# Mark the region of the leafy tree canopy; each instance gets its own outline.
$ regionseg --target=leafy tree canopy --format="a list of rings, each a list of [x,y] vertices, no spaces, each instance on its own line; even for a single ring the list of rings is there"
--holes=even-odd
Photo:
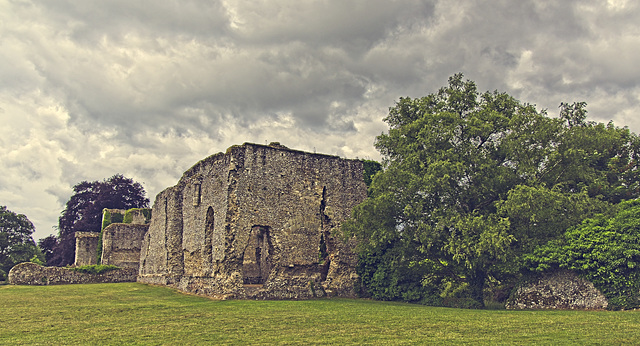
[[[367,187],[369,187],[373,179],[373,177],[376,173],[382,169],[382,165],[378,162],[373,160],[363,160],[363,170],[364,180]]]
[[[358,237],[361,245],[361,276],[369,291],[385,293],[375,298],[435,301],[451,296],[471,299],[481,306],[485,287],[502,283],[517,274],[521,255],[540,243],[558,236],[568,227],[600,212],[609,212],[613,203],[639,196],[638,159],[640,148],[638,137],[627,129],[585,121],[585,103],[562,104],[560,118],[551,118],[531,105],[522,103],[505,93],[493,92],[479,93],[473,81],[465,81],[460,73],[449,78],[449,85],[430,95],[420,98],[401,98],[385,119],[391,129],[377,137],[375,145],[384,157],[384,170],[375,176],[369,190],[370,198],[354,209],[352,219],[345,223],[343,230]],[[400,277],[419,277],[399,290],[393,283],[406,281]],[[387,265],[375,267],[371,265],[383,257]]]
[[[116,175],[102,181],[95,181],[91,182],[83,181],[75,185],[73,189],[74,193],[69,200],[59,219],[59,229],[58,244],[54,249],[49,265],[62,266],[72,264],[75,256],[75,231],[88,231],[97,232],[101,231],[102,212],[104,208],[120,209],[145,208],[150,204],[144,189],[141,184],[120,174]]]
[[[50,235],[46,237],[38,240],[37,244],[45,259],[45,263],[47,263],[51,260],[53,256],[53,252],[55,248],[58,244],[58,238],[54,235]]]
[[[0,206],[0,279],[5,279],[11,268],[18,263],[29,261],[33,256],[42,257],[31,236],[35,230],[34,226],[24,214],[17,214],[7,209],[7,206]]]

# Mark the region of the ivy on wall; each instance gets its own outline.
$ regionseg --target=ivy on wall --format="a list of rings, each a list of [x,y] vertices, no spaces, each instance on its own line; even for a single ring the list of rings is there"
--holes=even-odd
[[[102,250],[102,237],[104,229],[108,226],[113,223],[122,223],[129,224],[133,222],[133,216],[135,212],[141,211],[145,218],[145,223],[149,223],[151,219],[151,209],[147,208],[132,208],[125,211],[124,214],[119,212],[112,212],[108,209],[106,207],[103,211],[102,225],[98,240],[97,257],[97,264],[101,264]]]

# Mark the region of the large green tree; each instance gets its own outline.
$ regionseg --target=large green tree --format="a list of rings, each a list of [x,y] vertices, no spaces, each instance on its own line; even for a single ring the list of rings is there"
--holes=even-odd
[[[478,306],[483,305],[483,293],[487,285],[499,283],[517,275],[520,256],[540,243],[558,236],[569,226],[597,213],[610,211],[611,203],[638,196],[638,138],[626,129],[586,122],[584,104],[561,105],[561,118],[551,118],[531,105],[522,103],[505,93],[493,92],[478,93],[474,81],[464,81],[460,73],[449,78],[449,85],[430,95],[420,98],[401,98],[385,119],[391,129],[377,137],[375,145],[383,156],[385,169],[374,177],[367,200],[354,209],[352,220],[346,222],[343,229],[361,240],[359,271],[365,286],[376,298],[432,301],[449,296],[469,298]]]
[[[7,209],[6,206],[0,206],[0,279],[4,279],[12,267],[19,263],[29,261],[34,255],[42,257],[32,237],[35,230],[34,226],[24,214],[17,214]]]

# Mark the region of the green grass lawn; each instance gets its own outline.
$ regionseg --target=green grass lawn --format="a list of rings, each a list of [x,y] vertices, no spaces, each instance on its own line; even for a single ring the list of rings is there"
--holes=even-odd
[[[628,311],[536,311],[466,310],[364,300],[330,299],[299,301],[216,301],[180,293],[170,289],[133,283],[112,284],[62,285],[56,286],[0,286],[0,344],[207,344],[350,344],[491,343],[521,344],[530,343],[557,344],[636,344],[640,342],[640,312]]]

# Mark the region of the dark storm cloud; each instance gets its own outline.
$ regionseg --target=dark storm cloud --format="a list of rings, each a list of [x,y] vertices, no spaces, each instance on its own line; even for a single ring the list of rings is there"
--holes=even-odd
[[[118,41],[131,34],[150,36],[159,38],[166,37],[183,37],[191,39],[201,39],[214,41],[228,32],[229,22],[227,12],[220,1],[159,1],[143,0],[135,1],[125,0],[103,1],[90,0],[78,2],[74,1],[34,1],[45,15],[37,19],[49,21],[69,32],[69,36],[75,41],[91,46],[105,37]],[[33,6],[25,4],[25,8]]]
[[[225,3],[171,2],[167,4],[154,2],[84,2],[77,4],[63,1],[39,2],[36,10],[31,6],[21,6],[20,11],[31,10],[41,15],[46,13],[45,26],[59,30],[56,36],[65,47],[46,47],[50,42],[34,39],[35,46],[42,49],[33,60],[35,78],[40,79],[45,88],[62,94],[74,120],[81,124],[86,119],[115,125],[124,122],[138,128],[160,123],[164,126],[202,126],[201,122],[183,116],[184,108],[214,109],[243,123],[281,112],[291,113],[299,126],[321,130],[329,125],[329,105],[339,100],[350,105],[361,103],[370,81],[367,69],[357,68],[362,64],[361,55],[379,42],[416,23],[428,20],[433,8],[429,2],[410,2],[368,1],[336,3],[319,2],[303,3],[275,2],[253,3],[244,6]],[[214,114],[207,114],[214,127],[220,119]],[[129,136],[130,127],[123,126],[119,130]]]

